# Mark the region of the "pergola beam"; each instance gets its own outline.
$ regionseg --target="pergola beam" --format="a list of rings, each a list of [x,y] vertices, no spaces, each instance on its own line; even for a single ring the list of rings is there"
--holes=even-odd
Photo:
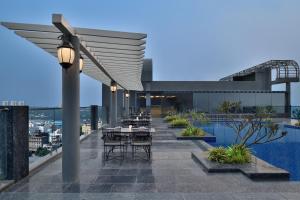
[[[71,35],[69,36],[77,37],[74,30],[63,17],[61,14],[53,14],[52,17],[52,23],[64,34]],[[112,80],[114,81],[114,80],[111,76],[104,68],[89,50],[81,41],[79,41],[80,45],[80,49],[95,65],[108,77]]]

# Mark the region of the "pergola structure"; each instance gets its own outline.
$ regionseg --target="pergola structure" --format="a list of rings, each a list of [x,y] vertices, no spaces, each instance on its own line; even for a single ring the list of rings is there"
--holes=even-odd
[[[130,90],[142,91],[143,87],[141,81],[141,77],[144,54],[146,34],[138,33],[120,32],[95,29],[79,28],[73,27],[65,20],[61,14],[52,14],[52,25],[27,24],[21,23],[1,22],[2,25],[41,48],[53,56],[57,57],[57,48],[61,42],[60,36],[68,37],[75,51],[75,57],[74,62],[70,68],[62,70],[62,84],[63,138],[63,154],[62,158],[63,162],[62,167],[64,182],[77,182],[79,179],[79,144],[80,110],[79,75],[80,57],[82,56],[84,60],[84,64],[83,73],[115,89],[111,89],[110,123],[112,127],[116,124],[117,116],[117,89],[123,89],[127,92]],[[126,100],[129,101],[127,96]]]
[[[220,79],[220,81],[232,81],[234,77],[238,77],[245,76],[258,71],[266,70],[271,69],[275,69],[276,71],[276,78],[272,83],[274,84],[292,82],[299,82],[299,66],[297,62],[293,60],[271,60],[260,64],[241,71],[225,77]]]

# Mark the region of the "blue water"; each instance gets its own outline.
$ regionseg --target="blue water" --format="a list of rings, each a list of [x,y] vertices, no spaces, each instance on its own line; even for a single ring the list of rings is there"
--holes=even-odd
[[[255,145],[251,147],[252,153],[258,157],[278,167],[286,170],[290,172],[290,180],[296,181],[300,181],[300,129],[283,126],[280,129],[289,132],[286,136],[278,140],[271,142],[271,143]],[[220,123],[211,123],[207,125],[200,127],[207,132],[211,134],[216,136],[216,143],[209,143],[214,146],[227,146],[233,144],[235,140],[236,136],[235,132],[231,128],[227,127],[224,123],[218,122]]]

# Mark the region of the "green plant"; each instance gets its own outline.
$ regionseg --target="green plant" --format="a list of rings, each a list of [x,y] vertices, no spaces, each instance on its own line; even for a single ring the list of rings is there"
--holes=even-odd
[[[186,127],[191,124],[189,122],[187,119],[182,118],[179,118],[175,119],[170,123],[171,127]]]
[[[168,122],[172,122],[174,120],[179,118],[179,116],[175,115],[169,115],[165,117],[164,120],[164,121]]]
[[[225,125],[233,129],[236,134],[236,138],[234,143],[243,146],[249,147],[253,145],[259,144],[263,144],[271,142],[279,139],[287,135],[287,131],[280,131],[278,124],[274,123],[271,118],[272,113],[271,113],[270,109],[266,109],[263,107],[257,108],[256,113],[248,115],[242,115],[237,118],[236,111],[240,110],[240,102],[230,102],[225,101],[221,105],[219,109],[224,114],[226,114],[228,120],[226,120]]]
[[[206,135],[205,131],[204,131],[200,128],[199,128],[189,125],[190,126],[186,126],[188,127],[184,129],[181,133],[182,136],[202,136]]]
[[[251,161],[251,151],[246,147],[242,145],[233,145],[226,148],[222,147],[218,147],[213,149],[209,151],[209,154],[208,159],[215,162],[227,164],[241,164],[250,163]]]
[[[220,163],[225,163],[226,157],[226,149],[223,147],[216,147],[209,151],[209,155],[208,158],[211,162],[212,161]]]
[[[36,149],[38,150],[35,152],[36,157],[37,156],[42,157],[50,153],[50,151],[46,148],[40,147]]]
[[[297,109],[293,110],[292,114],[293,112],[293,117],[298,120],[298,123],[297,121],[295,125],[298,126],[300,126],[300,109]]]
[[[198,112],[192,111],[189,113],[193,120],[196,121],[197,121],[201,124],[205,124],[209,123],[210,120],[209,119],[206,115],[206,114],[202,112]]]

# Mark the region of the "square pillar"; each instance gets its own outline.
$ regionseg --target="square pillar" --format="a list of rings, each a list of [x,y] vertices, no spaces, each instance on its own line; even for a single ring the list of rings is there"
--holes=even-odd
[[[90,115],[91,119],[90,118],[91,122],[91,130],[98,130],[98,106],[96,105],[91,105],[90,108],[90,113],[91,111]]]
[[[115,127],[117,124],[117,84],[114,82],[112,82],[111,85],[111,90],[110,107],[109,113],[110,119],[110,127]]]
[[[80,53],[80,48],[79,39],[76,37],[72,37],[71,42],[75,51],[75,59],[73,65],[67,69],[62,69],[62,174],[64,183],[75,183],[79,182],[80,153],[80,89],[79,65]]]
[[[128,117],[129,115],[129,102],[130,98],[129,100],[130,96],[130,92],[129,91],[125,91],[125,100],[124,105],[125,103],[124,107],[125,105],[125,116]]]

